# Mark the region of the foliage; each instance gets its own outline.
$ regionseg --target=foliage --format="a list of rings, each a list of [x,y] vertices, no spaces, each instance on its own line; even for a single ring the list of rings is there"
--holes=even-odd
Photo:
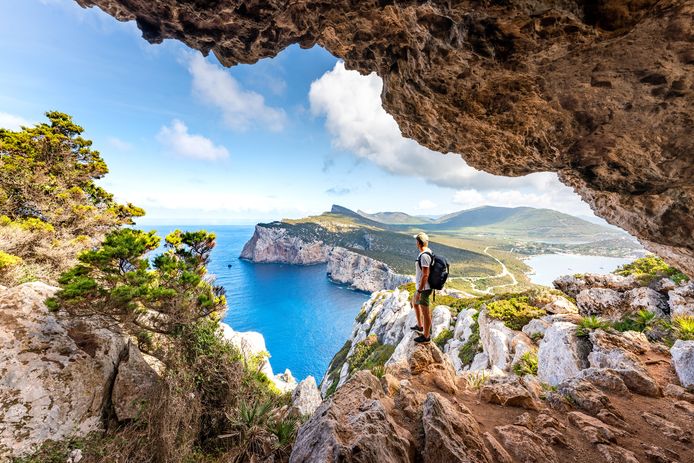
[[[439,348],[443,350],[444,347],[449,340],[453,338],[453,331],[449,329],[443,329],[439,335],[434,338],[433,341]]]
[[[647,285],[660,278],[669,278],[678,284],[683,281],[687,281],[688,277],[680,271],[668,265],[660,258],[656,256],[648,256],[637,259],[629,264],[623,265],[612,273],[624,276],[634,275],[642,285]]]
[[[523,354],[517,363],[513,364],[513,370],[518,376],[531,375],[537,375],[538,367],[538,357],[536,352],[530,352],[530,351]]]
[[[576,335],[580,337],[584,337],[589,335],[592,330],[601,329],[606,329],[610,327],[610,323],[594,315],[584,317],[579,321],[578,326],[576,330]]]
[[[477,372],[468,372],[465,376],[466,381],[468,388],[474,390],[478,390],[489,380],[490,376],[488,372],[484,371],[479,371]]]
[[[474,359],[475,355],[482,350],[481,340],[479,330],[479,325],[476,321],[471,327],[471,333],[468,339],[464,345],[459,348],[459,358],[463,366],[470,365]]]
[[[528,303],[530,297],[526,296],[520,296],[518,297],[511,297],[507,299],[497,300],[487,304],[488,313],[491,318],[497,319],[503,321],[506,326],[514,330],[519,330],[533,319],[538,318],[546,314],[545,311]]]
[[[340,373],[352,345],[351,341],[347,340],[340,350],[335,355],[331,361],[328,371],[326,374],[326,380],[331,381],[331,385],[326,392],[326,397],[330,396],[336,390],[340,375]]]
[[[77,253],[95,244],[109,231],[121,225],[133,223],[131,218],[145,214],[143,210],[132,205],[116,203],[113,196],[94,183],[107,173],[108,169],[99,152],[91,148],[92,142],[81,137],[83,129],[72,121],[71,116],[58,112],[47,112],[48,123],[42,123],[16,131],[0,129],[0,250],[22,258],[24,262],[10,273],[0,275],[6,285],[39,278],[53,283],[56,276],[69,266]]]
[[[394,351],[395,347],[387,344],[381,344],[377,339],[375,335],[370,335],[364,340],[356,344],[352,355],[349,360],[349,373],[359,370],[370,370],[376,367],[383,366],[390,357]]]
[[[635,313],[625,315],[622,319],[612,324],[612,327],[616,330],[621,332],[628,331],[634,331],[643,332],[657,321],[655,313],[649,311],[644,309],[642,309]]]
[[[206,268],[214,243],[214,234],[203,232],[181,232],[177,230],[166,236],[166,251],[154,258],[151,266],[146,254],[157,248],[160,241],[154,232],[145,232],[126,228],[110,232],[100,248],[86,251],[78,256],[79,263],[60,277],[61,290],[56,294],[55,301],[70,313],[79,316],[100,315],[115,320],[136,337],[143,331],[158,335],[181,335],[188,324],[207,317],[219,315],[226,307],[223,288],[214,285],[206,279]]]
[[[363,307],[355,318],[355,322],[356,321],[361,324],[362,323],[366,322],[367,312]]]
[[[678,339],[689,341],[694,340],[694,316],[681,316],[673,319],[673,325],[675,336]]]
[[[370,370],[373,375],[380,379],[384,377],[386,373],[386,369],[384,365],[376,365]]]
[[[0,251],[0,271],[19,264],[23,261],[20,257],[7,253],[3,251]]]

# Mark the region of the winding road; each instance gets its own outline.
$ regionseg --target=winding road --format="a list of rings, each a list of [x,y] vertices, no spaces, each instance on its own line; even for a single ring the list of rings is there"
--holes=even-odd
[[[498,288],[517,285],[518,283],[514,274],[508,270],[505,264],[488,252],[489,246],[484,249],[483,253],[495,260],[501,267],[502,271],[496,275],[483,277],[454,277],[450,279],[454,279],[465,280],[470,282],[474,291],[485,294],[493,294],[492,290]],[[509,275],[513,281],[510,283],[492,286],[490,286],[484,290],[476,288],[475,282],[482,279],[495,278],[502,278]]]

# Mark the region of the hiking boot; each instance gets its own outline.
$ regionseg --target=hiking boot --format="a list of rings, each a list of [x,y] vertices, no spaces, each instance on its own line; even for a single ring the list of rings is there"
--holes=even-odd
[[[423,327],[422,327],[418,325],[415,325],[409,328],[412,330],[418,332],[423,332]]]
[[[429,343],[431,339],[429,338],[431,337],[426,337],[422,334],[414,339],[415,342],[418,343]]]

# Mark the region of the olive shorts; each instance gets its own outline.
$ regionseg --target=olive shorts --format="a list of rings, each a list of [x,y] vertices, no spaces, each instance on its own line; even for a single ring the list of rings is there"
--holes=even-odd
[[[417,292],[415,296],[415,303],[416,305],[420,305],[429,306],[430,304],[429,300],[431,295],[432,291],[430,288],[429,290],[425,290],[421,292]]]

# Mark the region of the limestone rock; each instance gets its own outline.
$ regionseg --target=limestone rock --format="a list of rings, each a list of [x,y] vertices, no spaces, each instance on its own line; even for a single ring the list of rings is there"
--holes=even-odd
[[[267,226],[259,224],[255,227],[254,236],[245,244],[240,257],[255,262],[269,262],[308,265],[327,262],[330,248],[320,241],[308,242],[297,236],[289,234],[286,229],[279,227]]]
[[[451,325],[452,316],[449,307],[442,305],[437,305],[433,310],[432,315],[431,338],[434,339],[445,330],[450,329]]]
[[[518,377],[511,377],[513,378],[493,379],[483,385],[480,390],[480,398],[489,403],[512,407],[517,407],[532,410],[539,410],[539,405],[527,389],[521,383]]]
[[[547,329],[539,347],[538,356],[538,377],[543,381],[555,386],[568,379],[577,375],[580,370],[587,367],[587,347],[584,341],[576,336],[577,325],[565,322],[557,322]]]
[[[291,409],[294,414],[300,416],[310,416],[322,402],[321,394],[317,387],[316,382],[313,376],[308,376],[298,384],[292,395],[292,402]]]
[[[667,300],[662,294],[648,287],[640,287],[628,291],[624,293],[625,301],[630,308],[630,312],[636,312],[639,310],[646,310],[653,313],[662,318],[669,314],[670,310]]]
[[[542,319],[533,319],[522,328],[522,332],[529,336],[532,339],[539,337],[543,337],[546,331],[551,325],[551,323]]]
[[[691,442],[691,431],[687,430],[684,430],[662,416],[659,416],[653,413],[643,412],[641,415],[646,422],[666,436],[674,440],[686,443]]]
[[[495,463],[513,463],[512,458],[506,450],[490,433],[486,432],[483,436],[492,456],[492,461]]]
[[[694,341],[687,341],[677,340],[670,350],[675,370],[682,386],[689,388],[694,386]]]
[[[147,367],[139,353],[126,336],[100,327],[98,319],[74,320],[61,313],[51,313],[43,302],[58,290],[40,282],[19,285],[0,292],[0,460],[24,454],[48,439],[58,440],[72,435],[81,436],[102,427],[102,413],[118,419],[128,419],[133,417],[140,402],[147,398],[156,375]]]
[[[584,316],[594,315],[611,320],[619,320],[628,310],[622,293],[611,289],[603,288],[587,288],[578,293],[576,299],[580,314]]]
[[[392,399],[386,396],[377,378],[367,371],[359,371],[328,400],[320,405],[309,420],[300,428],[290,457],[291,463],[322,463],[327,461],[358,462],[374,461],[389,463],[411,461],[413,450],[407,437],[409,433],[398,425],[388,414],[387,407],[392,407]]]
[[[424,403],[422,420],[424,432],[425,445],[423,454],[425,463],[438,463],[442,462],[459,463],[489,463],[493,461],[491,455],[485,446],[477,423],[471,412],[464,406],[456,406],[451,403],[436,393],[428,393]]]
[[[671,318],[690,316],[694,316],[694,281],[691,281],[668,292],[670,311]]]
[[[349,285],[354,288],[363,291],[370,292],[382,290],[392,290],[403,284],[414,281],[412,276],[396,274],[387,264],[361,254],[339,247],[335,247],[328,253],[327,268],[328,277],[335,282]]]
[[[663,391],[665,396],[680,400],[686,401],[690,403],[694,404],[694,393],[689,392],[682,387],[678,385],[672,384],[670,383],[664,387]]]
[[[590,413],[596,415],[605,409],[613,413],[617,412],[606,395],[590,383],[584,380],[577,378],[573,378],[560,384],[557,388],[558,392],[564,396],[570,398],[571,402],[577,407]]]
[[[619,375],[625,384],[632,392],[653,397],[660,397],[662,393],[657,383],[648,373],[645,367],[634,353],[643,352],[648,348],[648,341],[642,333],[628,332],[618,335],[608,333],[599,329],[591,332],[590,337],[593,348],[588,357],[589,362],[591,367],[612,369],[615,373]]]
[[[576,298],[581,291],[594,288],[608,289],[619,292],[624,292],[641,286],[633,276],[623,276],[611,274],[592,274],[588,273],[580,276],[565,275],[558,278],[553,281],[553,285],[558,289],[570,296]]]
[[[576,378],[580,380],[584,380],[589,382],[595,386],[601,389],[623,395],[629,394],[629,389],[624,382],[619,374],[615,370],[607,368],[596,368],[592,367],[580,371]]]
[[[615,441],[618,437],[626,435],[626,432],[606,424],[600,420],[580,412],[569,412],[568,419],[571,424],[580,429],[582,434],[593,444],[608,444]]]
[[[634,452],[633,452],[617,445],[612,445],[598,444],[597,448],[605,460],[606,463],[640,463]]]
[[[558,460],[555,451],[545,442],[543,438],[525,427],[516,425],[508,425],[504,426],[497,426],[494,431],[498,434],[503,445],[517,460],[530,463],[556,463]]]
[[[489,359],[489,363],[491,367],[496,367],[503,371],[508,370],[511,363],[513,350],[511,344],[512,339],[515,337],[516,333],[505,325],[502,321],[490,318],[486,310],[483,310],[478,317],[479,331],[483,348]]]
[[[551,302],[541,307],[546,311],[551,314],[574,314],[578,313],[578,309],[575,304],[574,304],[564,297],[558,296]]]
[[[119,364],[112,391],[112,403],[118,421],[130,420],[139,417],[145,404],[154,400],[153,394],[158,384],[159,376],[147,362],[137,348],[131,344],[127,348],[127,353]]]
[[[462,343],[466,342],[472,333],[472,327],[476,322],[473,317],[477,314],[477,310],[473,309],[464,309],[459,312],[456,321],[454,331],[454,338],[459,339]]]

